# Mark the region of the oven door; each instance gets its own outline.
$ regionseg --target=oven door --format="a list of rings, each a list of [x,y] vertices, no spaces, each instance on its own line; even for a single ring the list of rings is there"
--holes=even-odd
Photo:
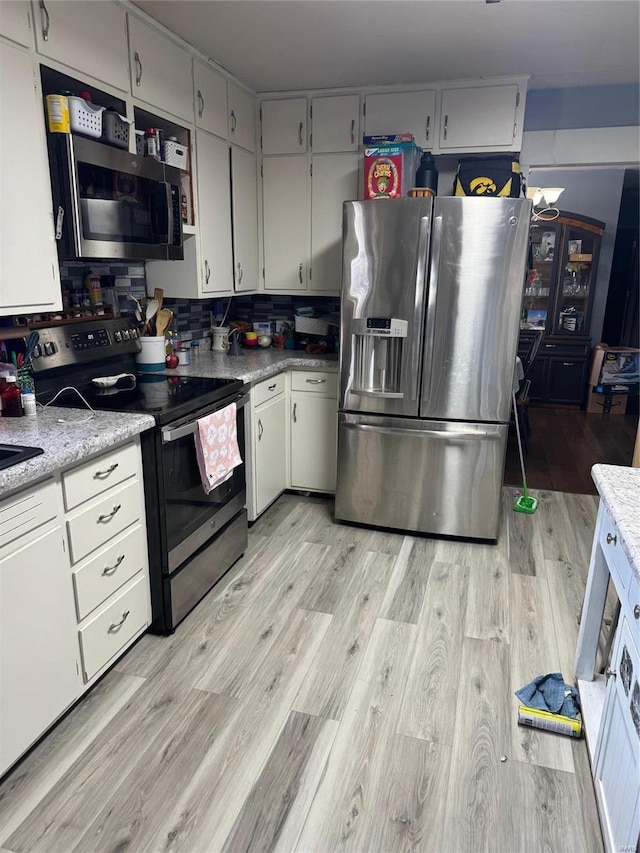
[[[160,468],[165,499],[164,508],[168,558],[166,571],[171,574],[239,512],[245,507],[246,499],[245,463],[237,466],[227,480],[207,495],[203,488],[196,454],[194,437],[198,419],[219,410],[229,404],[235,402],[236,408],[237,439],[241,457],[245,460],[246,446],[243,408],[248,400],[248,393],[222,401],[216,405],[194,413],[187,421],[165,426],[161,430],[161,450],[162,458]]]

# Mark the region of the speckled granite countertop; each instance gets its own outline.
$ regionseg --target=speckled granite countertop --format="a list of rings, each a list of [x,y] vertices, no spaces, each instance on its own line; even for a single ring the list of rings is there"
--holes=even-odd
[[[592,467],[592,476],[601,497],[620,533],[623,549],[635,574],[636,579],[640,584],[640,468],[597,464]]]
[[[17,418],[0,418],[0,443],[44,448],[43,454],[0,471],[0,498],[56,471],[74,464],[117,443],[132,437],[154,426],[155,422],[151,415],[97,412],[91,420],[82,422],[87,416],[87,410],[50,407],[32,416]],[[67,423],[59,423],[58,418],[64,418]]]
[[[306,369],[321,369],[338,372],[337,354],[310,355],[302,351],[271,349],[253,350],[243,349],[241,355],[234,356],[208,351],[203,352],[187,366],[183,366],[167,372],[168,374],[233,379],[240,379],[247,383],[253,383],[269,377],[289,368],[294,367]]]

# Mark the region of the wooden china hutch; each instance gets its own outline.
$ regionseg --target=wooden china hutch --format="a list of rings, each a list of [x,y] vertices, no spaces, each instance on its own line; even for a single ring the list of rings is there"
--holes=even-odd
[[[530,232],[532,266],[527,276],[520,326],[519,355],[525,357],[538,331],[544,330],[544,337],[532,369],[529,396],[530,400],[548,403],[581,405],[585,397],[591,346],[589,334],[601,239],[606,223],[561,210],[558,218],[532,222]]]

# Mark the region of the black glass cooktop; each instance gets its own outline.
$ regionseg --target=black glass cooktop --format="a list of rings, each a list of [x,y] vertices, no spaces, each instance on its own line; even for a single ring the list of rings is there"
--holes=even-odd
[[[162,425],[189,415],[205,407],[210,406],[242,390],[243,384],[241,380],[231,379],[219,379],[143,373],[137,375],[135,387],[131,388],[132,380],[125,377],[111,388],[98,388],[93,385],[79,389],[95,410],[149,414],[155,417],[157,423]],[[82,403],[74,392],[65,392],[53,404],[68,407],[82,407]]]

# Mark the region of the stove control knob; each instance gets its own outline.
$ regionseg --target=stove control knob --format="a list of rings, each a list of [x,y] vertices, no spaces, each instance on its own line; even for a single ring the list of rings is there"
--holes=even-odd
[[[138,338],[138,333],[137,329],[133,328],[130,333],[132,338]]]
[[[129,334],[129,330],[125,329],[122,333],[122,336],[124,340],[129,340],[130,336]]]
[[[120,331],[119,330],[114,332],[114,338],[116,342],[120,342],[122,339],[122,335]]]
[[[42,352],[41,348],[39,344],[37,344],[34,349],[32,355],[34,358],[38,358],[41,356]]]
[[[53,343],[48,341],[44,343],[44,353],[42,353],[46,356],[52,355],[54,350],[53,349]]]

